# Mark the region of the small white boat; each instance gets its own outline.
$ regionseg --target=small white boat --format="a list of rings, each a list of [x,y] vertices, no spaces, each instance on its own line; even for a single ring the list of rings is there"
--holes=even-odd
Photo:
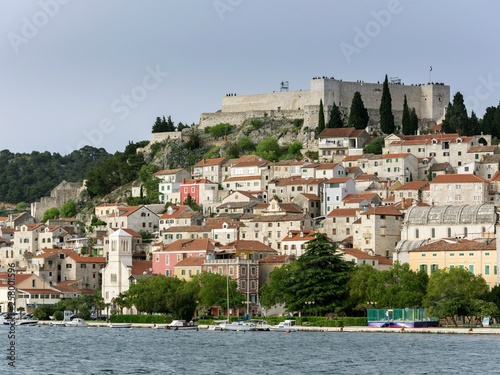
[[[167,324],[165,328],[169,330],[198,330],[198,325],[190,322],[189,323],[184,320],[174,320],[169,324]]]
[[[29,319],[18,319],[20,320],[15,320],[15,325],[18,326],[24,325],[27,326],[33,326],[37,325],[38,321],[39,320]]]
[[[265,320],[259,319],[250,319],[248,322],[252,323],[256,325],[256,330],[259,331],[270,331],[270,327],[271,327]]]
[[[257,329],[256,324],[250,322],[242,321],[235,321],[231,323],[224,323],[220,324],[221,329],[224,331],[256,331]]]
[[[296,322],[295,320],[286,320],[283,322],[281,322],[277,325],[271,326],[269,327],[270,331],[287,332],[295,332],[297,331]]]
[[[83,319],[79,318],[74,318],[73,320],[69,321],[65,321],[64,323],[66,327],[88,327],[88,325]]]
[[[109,323],[109,327],[112,328],[130,328],[132,327],[132,323]]]
[[[222,331],[222,327],[219,325],[209,325],[208,330],[215,331]]]
[[[154,324],[152,328],[155,329],[164,329],[169,325],[167,324]]]
[[[50,325],[50,326],[55,327],[66,327],[66,325],[64,321],[59,321],[55,322],[51,322]]]

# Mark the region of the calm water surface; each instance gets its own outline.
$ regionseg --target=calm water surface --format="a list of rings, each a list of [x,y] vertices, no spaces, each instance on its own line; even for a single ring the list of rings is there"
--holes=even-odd
[[[289,334],[274,332],[256,332],[174,331],[146,329],[73,328],[43,326],[45,327],[16,327],[17,343],[16,369],[10,369],[4,356],[0,365],[0,373],[27,374],[402,374],[500,374],[500,336],[495,335],[421,334],[325,332],[312,333],[298,332]],[[7,329],[3,326],[0,330],[0,347],[5,352],[7,348]]]

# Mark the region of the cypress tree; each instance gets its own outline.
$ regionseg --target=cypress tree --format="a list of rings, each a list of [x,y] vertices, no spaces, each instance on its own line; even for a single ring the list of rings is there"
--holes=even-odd
[[[410,117],[410,111],[407,102],[406,94],[404,97],[404,101],[402,119],[402,133],[406,135],[410,135],[412,130],[411,128]]]
[[[162,129],[162,121],[160,117],[157,117],[155,122],[152,128],[152,133],[156,133],[164,131]]]
[[[325,121],[323,103],[321,98],[320,101],[319,111],[318,120],[318,124],[317,128],[316,133],[318,136],[325,128]]]
[[[388,85],[388,78],[386,74],[383,86],[381,102],[379,110],[380,118],[380,126],[383,133],[388,134],[394,133],[395,129],[394,118],[392,111],[392,100],[390,92]]]
[[[332,110],[331,108],[329,119],[327,126],[329,128],[339,128],[344,127],[344,122],[342,114],[339,107],[334,103],[333,102]]]
[[[368,112],[363,103],[360,92],[355,92],[352,101],[348,121],[348,127],[354,127],[357,129],[364,129],[367,127],[369,119]]]
[[[416,134],[418,131],[418,119],[415,108],[412,108],[411,112],[410,113],[410,119],[409,121],[410,125],[409,130],[410,128],[410,133],[408,134]]]
[[[448,103],[448,105],[446,109],[445,116],[442,122],[442,131],[445,133],[452,133],[456,132],[456,128],[455,130],[452,126],[451,120],[452,122],[452,116],[453,108],[451,103]]]

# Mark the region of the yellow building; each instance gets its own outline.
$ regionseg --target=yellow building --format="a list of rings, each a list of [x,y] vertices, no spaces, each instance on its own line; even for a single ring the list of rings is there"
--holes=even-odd
[[[205,257],[187,257],[178,262],[174,267],[174,276],[178,278],[183,280],[190,281],[192,277],[201,273],[201,268],[205,260]]]
[[[413,250],[409,251],[409,265],[413,271],[424,270],[430,275],[439,269],[459,267],[466,269],[473,274],[482,276],[490,288],[496,285],[497,277],[497,264],[496,241],[492,239],[480,241],[475,241],[463,239],[445,239],[426,244]]]

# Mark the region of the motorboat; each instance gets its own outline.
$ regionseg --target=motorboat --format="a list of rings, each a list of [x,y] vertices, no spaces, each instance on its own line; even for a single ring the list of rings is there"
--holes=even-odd
[[[109,323],[109,327],[112,328],[132,328],[132,323]]]
[[[271,327],[265,320],[261,319],[251,319],[247,322],[254,323],[256,327],[257,332],[258,331],[270,331],[270,327]]]
[[[64,323],[66,327],[88,327],[88,325],[83,319],[79,318],[75,318],[69,321],[65,321]]]
[[[18,326],[34,326],[38,324],[38,320],[32,319],[18,319],[20,320],[15,320],[15,325]]]
[[[224,331],[256,331],[257,329],[256,324],[251,322],[245,321],[234,321],[230,323],[224,323],[220,324],[221,329]]]
[[[167,327],[169,325],[167,324],[154,324],[152,328],[155,329],[163,329]]]
[[[174,320],[169,324],[167,324],[165,328],[169,330],[198,330],[198,325],[191,322],[187,322],[184,320]]]
[[[286,320],[282,322],[281,321],[278,325],[274,325],[269,327],[270,331],[287,332],[295,332],[297,331],[296,322],[295,320]]]
[[[64,321],[55,321],[50,323],[50,326],[55,327],[66,327],[66,325]]]

